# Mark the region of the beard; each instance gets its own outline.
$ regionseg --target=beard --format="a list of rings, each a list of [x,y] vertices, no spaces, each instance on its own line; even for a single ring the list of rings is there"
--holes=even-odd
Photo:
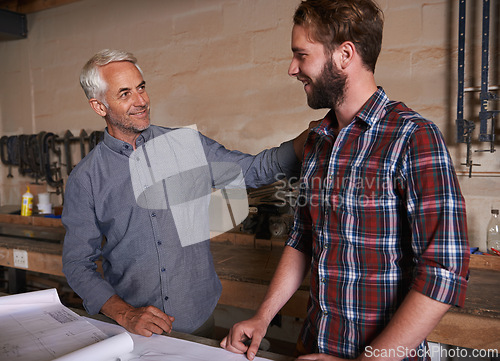
[[[332,62],[326,62],[320,75],[313,83],[312,78],[310,83],[311,87],[311,92],[307,94],[307,101],[309,106],[313,109],[320,109],[325,108],[332,109],[342,104],[344,99],[347,81],[347,76],[340,71]]]
[[[114,127],[118,129],[122,132],[126,134],[135,134],[140,133],[145,130],[150,126],[149,116],[150,110],[148,106],[143,108],[148,112],[148,116],[146,120],[141,123],[137,123],[133,121],[133,120],[126,116],[118,116],[115,114],[108,107],[108,115],[106,118],[109,123]]]

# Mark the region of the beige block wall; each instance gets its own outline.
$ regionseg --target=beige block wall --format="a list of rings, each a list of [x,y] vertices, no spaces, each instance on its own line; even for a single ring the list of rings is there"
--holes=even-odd
[[[51,131],[61,135],[68,129],[77,135],[83,127],[88,131],[103,130],[104,121],[92,112],[78,83],[79,71],[88,58],[101,48],[122,48],[135,53],[144,72],[152,105],[152,122],[161,125],[183,125],[196,124],[202,132],[231,148],[253,153],[292,138],[307,126],[310,120],[321,118],[326,111],[313,111],[307,107],[301,84],[286,74],[291,56],[290,46],[291,18],[299,0],[106,0],[84,0],[75,3],[28,15],[29,35],[27,39],[0,42],[0,135],[32,134],[42,131]],[[459,164],[465,160],[465,146],[455,143],[456,63],[458,2],[442,0],[378,0],[386,19],[383,48],[376,70],[376,79],[392,99],[401,100],[437,124],[445,136],[458,173],[466,174],[467,169]],[[495,203],[500,205],[500,160],[496,154],[476,153],[473,158],[483,166],[475,168],[479,175],[472,178],[461,175],[460,181],[467,203],[471,245],[485,248],[485,230],[491,206]],[[7,169],[3,165],[0,171],[0,204],[19,203],[23,187],[30,179],[22,179],[13,168],[14,178],[7,178]],[[474,56],[468,55],[468,85],[479,85],[477,56],[478,46],[471,46]],[[471,36],[478,44],[479,35],[476,30]],[[469,109],[469,116],[474,117],[478,109]],[[498,0],[491,2],[494,9],[498,8]],[[476,143],[475,149],[488,146]]]

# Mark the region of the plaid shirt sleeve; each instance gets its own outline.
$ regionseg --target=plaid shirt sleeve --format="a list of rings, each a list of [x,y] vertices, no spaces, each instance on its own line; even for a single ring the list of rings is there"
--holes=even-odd
[[[420,126],[412,135],[403,164],[401,176],[406,187],[405,193],[407,198],[407,213],[412,235],[412,246],[417,261],[416,274],[411,288],[443,303],[460,306],[464,306],[467,284],[469,257],[465,204],[455,172],[441,133],[433,123],[425,122],[424,126]]]
[[[297,207],[295,210],[294,224],[287,241],[286,245],[294,248],[308,256],[312,256],[312,240],[311,223],[309,215],[306,207]],[[299,194],[299,200],[303,192],[301,190]]]
[[[294,248],[310,257],[312,254],[312,234],[310,217],[308,211],[306,207],[297,207],[295,210],[295,214],[293,227],[289,235],[286,245]],[[302,189],[299,194],[299,200],[303,193]]]
[[[318,222],[319,217],[316,210],[306,206],[311,199],[315,199],[319,201],[317,196],[314,192],[311,187],[304,183],[310,175],[315,173],[320,166],[315,160],[318,135],[314,132],[310,132],[305,143],[303,152],[304,156],[301,173],[301,179],[298,197],[296,201],[296,207],[294,213],[294,223],[288,238],[286,245],[292,247],[309,256],[312,256],[314,234],[313,229],[314,222]],[[314,215],[315,221],[312,218],[311,211],[316,212]]]

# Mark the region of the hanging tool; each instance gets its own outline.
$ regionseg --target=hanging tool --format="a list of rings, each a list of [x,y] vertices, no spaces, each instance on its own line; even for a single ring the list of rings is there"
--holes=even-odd
[[[476,150],[476,152],[495,152],[494,144],[495,132],[495,116],[500,110],[488,110],[488,101],[498,99],[497,96],[489,91],[489,50],[490,16],[490,0],[483,0],[483,16],[482,39],[481,73],[481,83],[480,102],[481,106],[479,114],[480,126],[480,131],[479,140],[483,142],[490,142],[490,149],[486,150]],[[492,124],[488,132],[488,123]]]
[[[482,37],[481,60],[480,110],[479,114],[480,128],[479,141],[484,142],[490,142],[490,147],[486,150],[475,150],[475,152],[495,152],[494,142],[495,140],[495,127],[496,129],[495,117],[499,110],[488,110],[488,101],[498,99],[498,97],[491,93],[488,83],[489,71],[489,44],[490,22],[490,0],[483,0]],[[481,165],[472,161],[472,135],[475,129],[475,122],[464,119],[464,96],[466,92],[477,91],[476,88],[465,88],[465,44],[466,22],[466,0],[460,0],[459,7],[458,60],[458,83],[457,116],[456,122],[457,130],[457,143],[467,143],[467,149],[466,162],[461,164],[469,167],[469,178],[472,177],[472,167]],[[490,129],[488,132],[488,123],[490,123]]]
[[[8,173],[7,178],[12,178],[13,176],[11,171],[12,169],[12,164],[8,156],[8,143],[9,137],[7,136],[2,136],[0,139],[0,155],[1,161],[4,165],[8,166]]]
[[[85,130],[83,128],[80,132],[79,139],[80,145],[81,159],[83,159],[85,157],[86,153],[85,146],[85,142],[88,138],[88,136]]]
[[[62,166],[66,166],[66,172],[68,176],[74,167],[70,144],[78,142],[80,147],[80,153],[82,160],[87,154],[86,142],[88,142],[89,153],[104,137],[104,131],[92,131],[89,136],[83,128],[76,138],[69,129],[64,133],[63,137],[59,137],[53,133],[43,131],[36,134],[29,135],[25,134],[14,136],[4,136],[0,138],[0,159],[3,164],[9,167],[9,172],[7,177],[12,177],[11,166],[18,166],[19,175],[33,177],[36,183],[40,181],[46,181],[49,186],[56,188],[56,194],[63,194],[63,189]],[[64,149],[65,164],[62,160],[61,142]],[[54,158],[58,158],[54,162]]]
[[[99,142],[103,140],[104,136],[104,132],[100,131],[94,131],[90,134],[89,139],[89,151],[93,149]]]
[[[73,137],[73,135],[70,130],[67,130],[64,135],[63,139],[65,158],[67,174],[68,175],[70,174],[73,168],[72,162],[72,158],[70,146],[71,140]]]
[[[23,135],[18,135],[18,144],[19,164],[19,173],[23,176],[31,176],[32,172],[33,172],[30,166],[30,162],[28,152],[30,135]]]
[[[42,140],[41,145],[42,163],[44,170],[45,179],[48,185],[52,187],[56,188],[56,194],[61,194],[63,193],[62,189],[63,183],[59,166],[61,158],[61,152],[59,148],[55,148],[55,144],[57,143],[57,136],[52,133],[45,133]],[[55,154],[59,158],[59,162],[51,163],[51,152]]]

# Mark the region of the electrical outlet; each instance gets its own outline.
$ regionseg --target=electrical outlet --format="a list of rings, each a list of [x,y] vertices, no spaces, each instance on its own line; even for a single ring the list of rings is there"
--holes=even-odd
[[[28,268],[28,254],[26,250],[13,249],[13,253],[14,263],[14,267],[21,268]]]

